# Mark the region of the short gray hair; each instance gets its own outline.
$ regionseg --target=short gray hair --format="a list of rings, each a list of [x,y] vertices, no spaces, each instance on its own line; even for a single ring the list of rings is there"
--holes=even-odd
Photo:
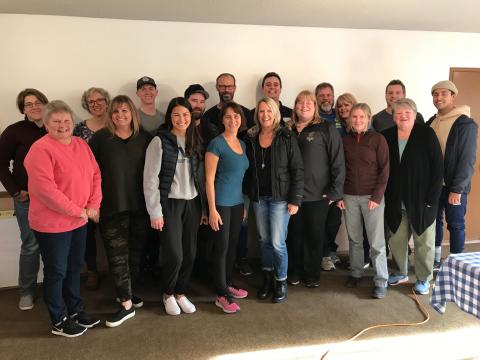
[[[73,120],[73,112],[71,109],[64,101],[60,100],[54,100],[50,102],[49,102],[45,105],[42,117],[43,123],[46,125],[52,114],[57,113],[69,113],[72,118],[72,122]]]
[[[392,104],[392,108],[394,113],[395,113],[396,109],[402,107],[409,107],[416,115],[417,111],[417,107],[414,101],[408,98],[404,98],[396,101]]]

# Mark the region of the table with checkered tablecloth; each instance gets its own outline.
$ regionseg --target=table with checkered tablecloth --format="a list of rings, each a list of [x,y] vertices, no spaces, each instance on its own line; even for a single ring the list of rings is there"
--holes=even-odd
[[[443,263],[437,275],[434,288],[431,295],[430,303],[439,313],[443,314],[446,309],[446,301],[454,302],[464,311],[474,315],[480,319],[480,252],[469,253],[453,254],[447,257]]]

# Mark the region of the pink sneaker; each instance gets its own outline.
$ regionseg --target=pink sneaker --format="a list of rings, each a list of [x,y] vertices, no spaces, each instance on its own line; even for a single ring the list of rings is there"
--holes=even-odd
[[[239,311],[240,311],[240,307],[228,297],[224,296],[218,296],[216,299],[215,304],[216,306],[221,308],[225,313],[235,313]]]
[[[232,285],[227,288],[228,291],[232,296],[233,297],[237,299],[242,299],[247,297],[248,296],[248,292],[246,290],[238,288]]]

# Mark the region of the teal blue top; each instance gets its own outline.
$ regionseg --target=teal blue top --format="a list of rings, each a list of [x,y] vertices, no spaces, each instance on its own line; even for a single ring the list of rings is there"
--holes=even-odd
[[[226,141],[223,135],[219,135],[212,140],[208,146],[207,151],[212,153],[219,157],[214,183],[215,191],[215,204],[221,206],[235,206],[243,203],[242,184],[244,175],[248,167],[249,163],[246,154],[246,147],[244,142],[240,140],[242,150],[242,154],[238,154],[232,150]]]

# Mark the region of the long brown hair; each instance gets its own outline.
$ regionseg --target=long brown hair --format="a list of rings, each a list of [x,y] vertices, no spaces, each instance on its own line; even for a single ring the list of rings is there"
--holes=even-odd
[[[126,104],[130,111],[132,116],[131,127],[133,131],[132,137],[139,133],[140,127],[140,122],[138,113],[132,100],[126,95],[118,95],[113,99],[109,105],[108,110],[108,116],[105,127],[114,135],[116,128],[114,122],[113,124],[112,115],[113,113],[119,105]]]
[[[203,145],[193,118],[191,118],[191,121],[186,131],[185,138],[185,152],[188,157],[191,157],[195,152],[199,158],[202,158],[203,150]],[[166,113],[165,120],[165,125],[170,132],[173,127],[171,116],[174,108],[180,106],[187,108],[192,116],[192,108],[189,102],[183,97],[175,97],[169,102]]]

